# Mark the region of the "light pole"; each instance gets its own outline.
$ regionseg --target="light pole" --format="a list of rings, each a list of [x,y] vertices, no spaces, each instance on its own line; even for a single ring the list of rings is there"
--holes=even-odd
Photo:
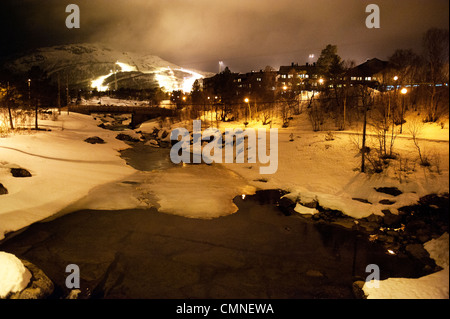
[[[29,108],[31,108],[31,79],[28,79],[28,96]]]
[[[249,98],[246,98],[245,97],[244,102],[247,103],[248,109],[248,114],[251,119],[251,111],[249,102],[250,102]],[[247,117],[246,122],[248,122],[248,118]]]
[[[400,118],[401,123],[400,134],[402,134],[403,119],[405,106],[405,96],[408,92],[409,91],[405,88],[402,88],[400,92],[402,95],[402,99],[401,116],[401,120]]]

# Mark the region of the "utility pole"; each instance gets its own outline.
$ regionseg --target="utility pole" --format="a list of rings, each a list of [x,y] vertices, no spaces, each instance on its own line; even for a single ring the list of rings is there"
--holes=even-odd
[[[57,82],[58,86],[57,101],[58,112],[60,116],[61,114],[61,101],[60,84],[60,75],[58,71],[58,75],[57,79],[58,83]]]
[[[116,62],[114,65],[114,76],[115,88],[116,93],[118,89],[117,77]]]
[[[10,102],[10,85],[8,81],[7,83],[6,100],[8,111],[9,118],[10,122],[10,126],[11,130],[14,130],[14,126],[12,118],[12,114]]]
[[[66,94],[67,110],[67,115],[69,115],[70,102],[69,91],[68,79],[68,75],[66,72]]]
[[[362,150],[361,149],[362,153],[361,172],[364,173],[365,173],[365,164],[366,142],[366,135],[367,117],[367,106],[364,106],[364,116],[363,131]]]

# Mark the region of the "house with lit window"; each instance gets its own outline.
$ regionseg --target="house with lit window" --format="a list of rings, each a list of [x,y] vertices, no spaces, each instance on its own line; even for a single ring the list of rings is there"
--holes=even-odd
[[[316,90],[320,85],[320,81],[321,77],[316,63],[311,64],[307,63],[304,65],[300,65],[297,63],[291,63],[291,65],[285,66],[280,66],[278,79],[277,84],[278,89],[282,92],[291,92],[298,95],[301,91],[312,90]]]
[[[265,71],[259,70],[237,75],[234,80],[236,92],[237,97],[245,97],[262,100],[269,100],[273,99],[276,93],[278,73],[275,71]]]
[[[388,62],[373,58],[349,70],[346,75],[346,83],[350,83],[350,85],[354,85],[361,84],[377,89],[383,83],[388,71]]]

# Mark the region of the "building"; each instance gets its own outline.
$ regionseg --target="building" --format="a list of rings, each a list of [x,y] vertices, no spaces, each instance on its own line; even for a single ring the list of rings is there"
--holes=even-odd
[[[279,76],[277,86],[280,91],[293,92],[294,94],[298,94],[302,91],[309,90],[315,90],[319,88],[322,82],[323,78],[319,73],[318,66],[317,68],[316,63],[311,64],[307,63],[304,65],[300,65],[292,63],[288,66],[280,66],[279,73],[278,71]]]
[[[269,70],[263,71],[261,70],[256,72],[254,71],[248,73],[242,74],[237,75],[234,80],[236,92],[236,96],[239,98],[250,98],[254,100],[258,100],[262,101],[269,100],[273,100],[276,94],[277,86],[278,72]]]
[[[377,89],[384,83],[388,73],[388,62],[373,58],[349,70],[340,77],[333,79],[327,77],[321,73],[316,63],[306,63],[304,66],[297,63],[292,63],[286,66],[280,66],[279,71],[275,71],[269,69],[244,73],[233,73],[227,68],[222,72],[212,77],[203,79],[203,90],[207,95],[223,102],[230,101],[239,102],[247,98],[257,101],[271,101],[282,95],[292,98],[306,91],[318,91],[335,86],[340,87],[349,85],[351,86],[361,84]]]
[[[370,87],[376,89],[380,88],[381,84],[385,83],[385,79],[387,75],[388,71],[388,62],[373,58],[351,69],[347,72],[345,77],[346,83],[350,83],[350,85],[356,85],[360,84],[369,86]]]

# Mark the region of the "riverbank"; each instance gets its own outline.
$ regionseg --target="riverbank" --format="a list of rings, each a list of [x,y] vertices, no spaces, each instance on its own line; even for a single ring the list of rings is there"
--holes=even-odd
[[[402,208],[418,203],[420,199],[429,194],[443,194],[448,192],[448,142],[436,141],[425,141],[423,147],[427,146],[437,154],[439,166],[425,167],[415,164],[417,160],[413,144],[409,138],[400,139],[396,146],[401,158],[393,161],[389,169],[380,174],[362,174],[357,170],[360,158],[352,140],[354,134],[311,132],[304,118],[297,118],[295,129],[279,129],[279,142],[278,171],[272,175],[259,175],[259,164],[228,164],[197,167],[189,166],[154,172],[141,172],[126,165],[126,161],[119,157],[119,151],[129,148],[131,144],[117,139],[118,133],[98,127],[103,121],[85,116],[73,114],[61,116],[59,120],[42,123],[52,132],[41,132],[30,135],[17,135],[0,140],[1,167],[0,181],[9,192],[0,198],[3,204],[0,208],[0,236],[7,232],[17,230],[61,212],[64,214],[84,209],[121,209],[158,207],[162,212],[193,218],[207,219],[237,213],[232,199],[237,195],[250,196],[256,189],[283,189],[289,193],[288,197],[295,203],[294,211],[328,222],[326,218],[333,218],[332,212],[340,212],[346,216],[366,222],[362,219],[393,217],[398,216]],[[134,130],[125,130],[122,134],[150,147],[163,146],[172,127],[180,125],[162,126],[157,122],[149,122]],[[32,178],[14,178],[9,171],[12,167],[29,169]],[[91,144],[84,141],[90,137],[99,137],[104,143]],[[424,283],[420,289],[426,297],[426,291],[434,288]],[[379,192],[380,189],[399,190],[393,193]],[[378,290],[377,298],[383,298],[382,291]],[[225,127],[234,127],[229,122]],[[227,191],[223,192],[224,184]]]

